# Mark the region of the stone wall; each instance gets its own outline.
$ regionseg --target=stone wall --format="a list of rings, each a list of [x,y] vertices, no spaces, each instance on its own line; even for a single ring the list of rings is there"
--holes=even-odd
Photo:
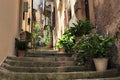
[[[112,36],[116,36],[117,38],[116,44],[117,48],[117,51],[116,54],[117,52],[116,56],[117,56],[116,58],[114,54],[113,56],[115,57],[113,59],[114,63],[119,64],[120,64],[120,39],[119,41],[120,37],[120,0],[94,0],[95,15],[95,19],[96,23],[95,21],[97,28],[98,26],[98,33],[103,34],[105,34],[107,32]]]

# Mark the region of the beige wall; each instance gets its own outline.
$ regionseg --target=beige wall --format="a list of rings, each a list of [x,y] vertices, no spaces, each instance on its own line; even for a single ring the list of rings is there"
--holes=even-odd
[[[6,57],[6,56],[10,55],[14,53],[14,40],[18,30],[18,19],[19,5],[19,0],[0,0],[0,64]]]

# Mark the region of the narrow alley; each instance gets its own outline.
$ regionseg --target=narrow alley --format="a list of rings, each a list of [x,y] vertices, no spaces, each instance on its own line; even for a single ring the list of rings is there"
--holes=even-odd
[[[120,80],[120,0],[0,0],[0,11],[1,9],[0,16],[0,56],[0,80]]]

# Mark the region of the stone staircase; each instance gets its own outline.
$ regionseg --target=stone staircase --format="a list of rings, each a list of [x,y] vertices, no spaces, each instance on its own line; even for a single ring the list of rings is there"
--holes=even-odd
[[[69,57],[69,55],[67,54],[62,54],[55,51],[39,51],[34,53],[32,52],[27,54],[26,57],[10,57],[10,56],[6,58],[6,59],[3,63],[0,68],[0,80],[120,80],[120,78],[119,73],[117,69],[110,69],[104,72],[98,72],[93,70],[88,67],[84,66],[76,66],[73,57]]]

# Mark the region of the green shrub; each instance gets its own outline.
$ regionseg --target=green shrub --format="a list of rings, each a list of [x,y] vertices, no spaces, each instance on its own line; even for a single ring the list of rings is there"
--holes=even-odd
[[[91,34],[87,35],[83,35],[79,41],[75,44],[73,48],[76,53],[76,59],[79,63],[80,62],[84,60],[86,56],[89,56],[97,58],[100,57],[98,58],[109,57],[110,55],[110,50],[113,44],[114,44],[115,38],[113,37],[107,36],[109,35],[102,36],[98,34]]]
[[[16,38],[15,41],[15,48],[19,50],[27,50],[28,48],[28,41],[24,40],[20,40]]]
[[[85,35],[90,33],[93,27],[92,26],[92,25],[89,20],[85,19],[86,20],[81,20],[77,21],[76,25],[74,22],[73,24],[74,26],[69,29],[69,33],[70,31],[72,35],[79,36]]]
[[[62,48],[64,48],[66,52],[70,52],[71,51],[74,44],[74,40],[75,36],[70,35],[66,30],[65,32],[62,36],[57,43],[57,47]]]

